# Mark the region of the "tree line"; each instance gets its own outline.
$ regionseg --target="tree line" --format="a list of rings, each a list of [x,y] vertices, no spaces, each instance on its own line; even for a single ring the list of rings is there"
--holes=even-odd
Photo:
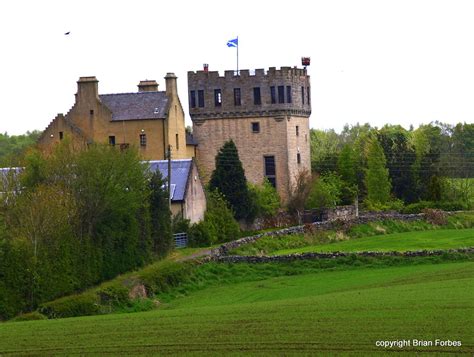
[[[109,145],[91,145],[85,150],[76,148],[65,140],[48,156],[32,149],[21,163],[24,168],[21,172],[12,171],[1,178],[0,215],[0,319],[6,319],[18,313],[33,310],[41,303],[85,288],[146,264],[157,257],[164,256],[172,247],[172,240],[168,194],[162,188],[164,183],[159,172],[152,174],[148,171],[148,165],[141,163],[137,150],[131,149],[123,151]]]
[[[319,207],[325,205],[348,204],[357,197],[370,209],[400,208],[404,205],[415,204],[420,202],[451,203],[451,207],[468,208],[472,205],[472,182],[469,178],[474,178],[474,124],[461,123],[454,125],[436,122],[407,130],[398,125],[386,125],[380,129],[372,127],[368,124],[350,126],[346,125],[341,133],[337,133],[333,130],[311,130],[311,163],[313,175],[312,187],[306,207]]]

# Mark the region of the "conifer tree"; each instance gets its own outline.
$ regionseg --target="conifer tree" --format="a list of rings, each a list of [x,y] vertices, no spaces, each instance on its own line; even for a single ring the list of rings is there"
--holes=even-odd
[[[216,161],[215,169],[212,174],[209,185],[211,190],[217,189],[221,193],[222,193],[234,212],[234,215],[237,220],[242,219],[253,220],[255,213],[254,205],[250,197],[243,167],[239,157],[237,148],[231,139],[223,145],[216,156],[215,163]]]
[[[368,200],[374,203],[378,203],[383,204],[387,203],[390,199],[391,184],[389,178],[389,173],[386,167],[386,160],[383,149],[377,139],[373,138],[369,143],[367,158],[367,167],[365,179],[367,190],[367,196]]]

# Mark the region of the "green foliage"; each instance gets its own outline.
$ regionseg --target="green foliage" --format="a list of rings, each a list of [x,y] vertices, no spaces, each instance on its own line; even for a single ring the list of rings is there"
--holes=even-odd
[[[149,266],[139,272],[139,278],[145,286],[148,293],[151,294],[158,294],[167,292],[174,287],[178,287],[181,283],[189,278],[192,274],[194,263],[190,262],[176,262],[168,260],[166,261],[159,262]]]
[[[99,296],[91,292],[77,295],[68,296],[48,303],[42,304],[39,309],[40,313],[46,316],[50,319],[71,317],[80,316],[98,315],[100,312]]]
[[[77,150],[65,139],[48,157],[32,151],[25,160],[26,166],[20,178],[23,189],[15,195],[2,196],[0,203],[0,319],[9,318],[21,311],[31,311],[43,302],[74,292],[143,265],[157,255],[164,256],[170,248],[171,233],[169,208],[158,177],[153,177],[150,184],[147,167],[141,163],[137,152],[131,149],[123,151],[107,145],[91,145],[85,150]],[[154,230],[152,235],[150,224]]]
[[[33,311],[33,312],[22,314],[21,314],[14,318],[9,321],[13,322],[31,321],[40,320],[46,320],[47,318],[46,316],[37,311]]]
[[[172,233],[171,220],[171,212],[169,208],[168,194],[163,188],[164,182],[160,172],[156,171],[152,176],[150,182],[150,199],[151,229],[151,233],[153,245],[153,250],[156,255],[163,257],[167,255],[169,251],[171,251],[174,245]]]
[[[255,203],[257,217],[267,217],[272,216],[276,214],[280,206],[280,198],[276,190],[270,183],[266,178],[262,185],[255,185],[250,183],[248,184],[250,193]]]
[[[40,131],[35,130],[31,132],[27,131],[27,133],[22,135],[14,135],[10,136],[6,133],[0,135],[0,163],[1,167],[10,166],[19,166],[20,162],[19,160],[24,152],[30,147],[34,145],[41,134]]]
[[[124,306],[129,304],[130,302],[128,289],[124,286],[120,284],[110,284],[101,288],[96,292],[99,297],[100,304],[104,305],[119,306]]]
[[[367,200],[374,204],[378,203],[383,204],[387,203],[390,199],[390,191],[391,187],[390,182],[385,156],[382,148],[377,139],[373,139],[368,143],[367,162],[367,167],[365,179],[367,190]]]
[[[224,198],[218,191],[210,191],[207,196],[207,209],[204,216],[204,219],[200,222],[191,226],[188,237],[188,242],[190,246],[209,246],[218,243],[230,241],[239,238],[240,229],[238,224],[235,220],[232,212]]]
[[[247,186],[247,182],[242,164],[239,157],[237,148],[232,140],[224,144],[216,156],[216,164],[209,183],[209,187],[211,191],[216,190],[223,194],[232,209],[237,220],[244,219],[249,221],[253,221],[255,212],[254,206]]]
[[[328,173],[315,179],[312,187],[308,197],[305,204],[306,208],[310,209],[313,208],[321,209],[328,208],[332,208],[339,204],[341,197],[341,187],[343,186],[343,182],[339,177],[332,173]]]

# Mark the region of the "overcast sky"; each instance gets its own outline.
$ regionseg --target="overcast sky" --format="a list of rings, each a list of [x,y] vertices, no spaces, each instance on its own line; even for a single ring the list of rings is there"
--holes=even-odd
[[[341,130],[345,123],[368,123],[380,127],[387,123],[409,126],[436,120],[452,123],[474,121],[474,1],[394,0],[261,1],[195,1],[165,1],[47,0],[37,1],[17,0],[0,2],[0,42],[1,46],[0,79],[0,132],[19,134],[36,129],[44,129],[57,113],[65,113],[73,106],[78,77],[94,75],[99,79],[99,93],[135,92],[139,81],[145,79],[156,79],[163,91],[166,72],[174,72],[178,77],[178,88],[188,124],[187,70],[202,70],[202,63],[208,63],[211,70],[236,69],[236,50],[225,45],[227,41],[239,35],[239,68],[248,69],[301,65],[301,56],[311,56],[312,111],[310,127]]]

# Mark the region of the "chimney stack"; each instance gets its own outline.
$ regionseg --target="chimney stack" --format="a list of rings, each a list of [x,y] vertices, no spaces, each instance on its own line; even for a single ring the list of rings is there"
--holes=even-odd
[[[139,92],[151,92],[158,91],[158,83],[154,80],[143,80],[138,84],[138,88]]]
[[[166,85],[166,93],[168,97],[177,96],[177,76],[173,73],[167,73],[166,77],[165,75]]]
[[[78,86],[78,90],[76,96],[76,101],[90,101],[95,99],[99,100],[98,91],[98,81],[95,76],[89,76],[87,77],[80,77],[77,82]]]

